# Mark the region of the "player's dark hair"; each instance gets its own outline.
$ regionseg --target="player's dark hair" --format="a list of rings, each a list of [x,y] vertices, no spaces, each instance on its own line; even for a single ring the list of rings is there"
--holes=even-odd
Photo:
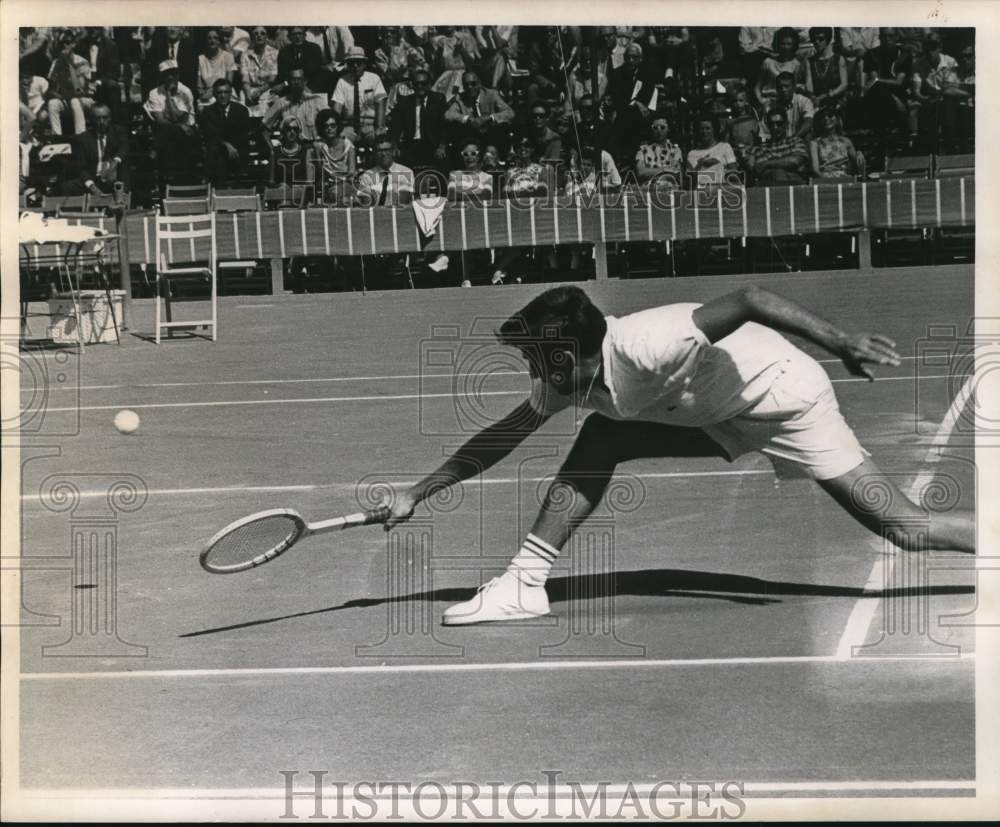
[[[542,354],[549,363],[551,352],[572,349],[577,358],[591,356],[599,352],[607,329],[605,317],[580,287],[568,285],[550,289],[539,295],[501,325],[497,332],[497,338],[502,344],[518,348],[530,359],[531,353]]]

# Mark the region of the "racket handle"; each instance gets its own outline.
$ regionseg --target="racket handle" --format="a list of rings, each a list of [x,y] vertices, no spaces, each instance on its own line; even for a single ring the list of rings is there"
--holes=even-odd
[[[385,523],[389,518],[391,514],[389,507],[385,506],[380,507],[363,513],[365,517],[363,525],[378,524]]]

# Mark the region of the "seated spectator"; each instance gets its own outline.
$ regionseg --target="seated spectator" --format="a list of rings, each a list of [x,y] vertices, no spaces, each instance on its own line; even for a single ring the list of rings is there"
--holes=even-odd
[[[883,28],[879,30],[880,44],[867,53],[863,61],[863,82],[864,102],[869,124],[878,134],[906,129],[908,122],[908,80],[912,72],[912,57],[909,51],[902,46],[898,30],[894,28]],[[916,123],[911,133],[916,134]]]
[[[913,67],[910,108],[919,119],[921,131],[926,136],[925,149],[936,153],[939,149],[936,128],[940,127],[940,136],[947,151],[954,152],[958,151],[958,101],[970,98],[970,93],[963,89],[958,77],[958,64],[954,58],[943,53],[940,37],[933,33],[926,36],[923,46],[923,53],[913,61]]]
[[[48,76],[47,109],[53,135],[64,135],[63,116],[67,111],[72,113],[74,134],[82,134],[86,129],[85,114],[94,103],[88,92],[91,76],[91,67],[88,61],[74,52],[75,39],[72,34],[67,33],[60,36],[58,53],[53,61]]]
[[[593,63],[591,49],[585,45],[579,51],[579,59],[571,75],[569,92],[566,102],[567,110],[571,111],[579,107],[584,98],[590,98],[593,103],[594,99],[599,102],[603,100],[607,92],[609,79],[607,73],[605,64],[597,63],[597,87],[595,91],[593,83]]]
[[[303,129],[298,117],[288,116],[282,121],[278,146],[271,145],[270,183],[274,185],[285,185],[290,186],[308,184],[312,182],[315,165],[315,158],[311,141],[303,138]],[[292,72],[300,72],[301,68]]]
[[[777,93],[776,85],[778,76],[786,72],[791,74],[796,85],[804,80],[804,64],[797,56],[800,41],[798,32],[794,28],[785,27],[778,30],[775,39],[777,50],[775,55],[764,59],[759,72],[754,91],[757,101],[765,110],[770,108]]]
[[[160,83],[150,91],[144,109],[154,122],[154,143],[161,177],[166,180],[172,180],[189,169],[200,148],[199,136],[195,127],[195,104],[193,92],[179,80],[179,68],[173,60],[164,60],[159,67]]]
[[[799,137],[785,137],[788,133],[786,114],[781,108],[769,110],[767,117],[768,142],[754,147],[748,153],[746,166],[754,184],[761,185],[781,185],[806,183],[809,164],[809,153],[805,142]]]
[[[239,27],[233,26],[220,26],[219,31],[222,36],[222,44],[224,49],[232,54],[237,67],[241,60],[243,53],[249,49],[251,44],[250,36],[249,32]]]
[[[812,95],[813,103],[816,108],[832,105],[836,106],[841,104],[848,87],[847,67],[844,57],[835,53],[832,40],[834,29],[827,27],[814,27],[809,30],[810,40],[815,48],[815,53],[805,61],[805,87],[807,92]]]
[[[777,94],[774,100],[773,107],[785,109],[787,127],[789,135],[807,139],[811,130],[814,107],[812,101],[805,95],[801,94],[796,91],[794,79],[790,73],[783,73],[778,77],[777,88]]]
[[[322,49],[314,43],[306,41],[306,27],[298,26],[290,26],[288,30],[288,44],[278,51],[278,80],[287,83],[293,70],[301,69],[307,84],[312,84],[316,75],[321,69],[324,63]]]
[[[310,142],[316,139],[317,135],[315,126],[316,118],[320,111],[327,108],[325,95],[313,93],[307,88],[304,69],[298,68],[289,70],[285,92],[273,100],[263,118],[264,125],[271,130],[291,116],[299,123],[303,139]]]
[[[64,194],[77,195],[88,193],[95,195],[112,192],[115,183],[119,181],[128,185],[128,168],[125,162],[128,156],[128,137],[124,128],[113,125],[110,107],[104,104],[96,104],[91,111],[92,129],[75,137],[73,144],[73,160],[79,176],[64,187]]]
[[[498,195],[502,192],[505,175],[505,168],[501,161],[499,150],[496,145],[489,144],[484,147],[482,155],[482,170],[490,175],[492,182],[492,191]]]
[[[537,102],[548,103],[555,103],[565,91],[566,78],[564,69],[561,45],[559,40],[560,34],[558,27],[547,27],[545,34],[547,42],[531,41],[526,44],[527,48],[519,63],[529,72],[528,84],[525,90],[525,99],[531,106]]]
[[[576,197],[594,194],[621,187],[622,179],[611,155],[606,150],[599,150],[591,145],[582,145],[579,154],[575,149],[571,150],[565,190],[568,196]],[[600,152],[601,164],[599,171],[594,162]]]
[[[308,27],[305,37],[307,41],[314,44],[320,48],[323,56],[323,62],[319,69],[311,76],[307,75],[307,82],[315,92],[332,93],[342,70],[347,51],[356,44],[350,28],[344,26]]]
[[[505,182],[505,193],[507,197],[527,198],[544,196],[548,190],[548,176],[545,168],[535,160],[535,144],[529,136],[522,136],[514,141],[514,159],[507,171]]]
[[[264,118],[272,99],[272,89],[279,85],[277,64],[278,50],[268,43],[266,27],[261,26],[253,26],[250,33],[251,46],[242,53],[240,60],[240,76],[244,101],[251,116]]]
[[[851,87],[858,88],[863,87],[863,69],[864,59],[868,52],[880,45],[879,29],[872,27],[842,27],[838,29],[841,51],[844,56],[848,77],[848,82]]]
[[[666,118],[656,116],[650,127],[652,140],[640,145],[635,157],[635,171],[638,181],[642,184],[654,184],[659,188],[675,188],[680,186],[682,172],[683,156],[681,148],[669,139],[670,127]]]
[[[383,27],[380,46],[374,53],[374,67],[381,76],[384,84],[387,88],[407,77],[414,77],[410,67],[416,65],[423,69],[427,68],[426,60],[421,52],[402,38],[402,27]]]
[[[440,167],[447,157],[447,143],[445,133],[445,114],[447,106],[444,96],[430,89],[431,79],[427,71],[418,68],[412,75],[413,94],[399,98],[389,120],[389,136],[399,148],[400,157],[406,165],[415,168]]]
[[[438,33],[431,38],[431,66],[439,75],[433,85],[433,90],[442,94],[447,100],[458,92],[464,91],[464,75],[475,66],[479,59],[478,45],[473,35],[464,27],[447,26],[440,29]]]
[[[727,142],[718,140],[719,130],[717,121],[711,116],[703,115],[697,119],[695,135],[697,145],[687,153],[687,168],[696,186],[719,185],[727,183],[727,173],[735,173],[739,168],[732,148]]]
[[[184,36],[183,27],[169,26],[154,31],[149,49],[146,53],[142,71],[143,89],[146,94],[159,83],[159,67],[165,60],[171,60],[177,63],[180,83],[192,91],[197,89],[199,64],[197,52],[190,38]]]
[[[375,165],[359,177],[355,201],[357,205],[364,207],[408,205],[412,202],[414,191],[414,172],[410,168],[395,162],[396,147],[388,137],[380,137],[375,144]]]
[[[51,32],[50,28],[19,27],[18,31],[19,39],[19,63],[20,71],[39,77],[47,77],[51,64],[49,53],[51,42]]]
[[[534,145],[534,156],[543,163],[554,164],[559,162],[562,151],[562,141],[560,137],[549,125],[550,111],[547,105],[541,101],[536,101],[531,109],[530,120],[525,133],[532,141]]]
[[[736,59],[726,54],[722,38],[717,35],[712,35],[707,42],[701,56],[701,77],[714,80],[741,77],[741,66]]]
[[[744,88],[735,87],[730,93],[730,114],[724,129],[724,135],[726,142],[730,144],[738,161],[743,162],[750,148],[760,143],[766,131],[756,113],[751,106],[748,93]]]
[[[92,69],[89,84],[89,95],[97,102],[107,105],[111,111],[113,116],[121,106],[121,64],[115,43],[107,37],[103,27],[86,27],[84,37],[76,44],[75,52],[87,61]]]
[[[656,93],[656,79],[652,73],[652,65],[645,63],[642,47],[631,42],[625,49],[625,61],[622,66],[614,71],[609,82],[609,92],[615,113],[616,155],[627,156],[633,154],[647,123],[650,119]]]
[[[749,83],[755,83],[759,75],[764,60],[774,56],[773,42],[778,29],[771,27],[741,27],[738,38],[741,61],[742,76]]]
[[[338,81],[331,99],[332,106],[345,129],[345,133],[357,145],[371,144],[375,138],[385,128],[386,92],[379,75],[367,70],[367,56],[363,47],[355,46],[346,51],[347,71]]]
[[[465,72],[462,81],[462,92],[451,103],[445,114],[445,121],[451,125],[457,143],[467,140],[484,141],[504,146],[508,143],[505,133],[514,118],[514,112],[495,89],[483,89],[479,78],[474,72]]]
[[[216,28],[209,28],[204,34],[205,40],[202,52],[199,56],[198,85],[198,97],[200,106],[206,106],[212,103],[214,83],[221,79],[227,81],[231,90],[236,71],[236,65],[232,54],[222,48],[222,36],[220,30]]]
[[[356,172],[356,155],[354,146],[350,139],[342,135],[339,120],[334,112],[328,109],[319,113],[316,120],[316,130],[319,136],[314,145],[314,155],[317,166],[317,178],[322,196],[323,203],[333,206],[350,206],[354,195],[354,180]]]
[[[461,149],[463,168],[459,170],[454,170],[450,172],[448,184],[448,199],[453,202],[468,201],[479,203],[491,200],[493,196],[493,179],[490,173],[483,170],[482,165],[482,153],[480,147],[475,142],[467,142]]]
[[[246,108],[241,104],[232,100],[233,92],[231,83],[226,78],[219,78],[214,82],[212,90],[213,103],[202,110],[200,117],[200,127],[205,146],[206,172],[209,181],[216,187],[225,187],[232,178],[247,166],[250,131],[250,117]]]
[[[33,129],[35,124],[40,118],[47,119],[46,98],[48,87],[48,81],[43,77],[36,76],[29,73],[21,73],[19,77],[19,99],[21,116],[24,120],[26,132],[30,133]]]
[[[815,118],[814,137],[810,144],[810,152],[812,175],[818,178],[843,178],[849,180],[854,180],[865,171],[864,155],[856,151],[850,139],[844,136],[841,121],[836,111],[831,108],[823,108]]]
[[[593,96],[585,95],[578,102],[574,114],[576,121],[575,127],[572,131],[578,136],[581,143],[592,145],[601,149],[608,149],[611,145],[611,138],[612,124],[607,120]]]

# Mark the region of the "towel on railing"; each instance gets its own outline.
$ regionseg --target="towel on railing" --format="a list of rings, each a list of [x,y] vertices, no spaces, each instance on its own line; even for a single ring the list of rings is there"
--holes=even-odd
[[[420,237],[421,246],[425,246],[434,235],[441,220],[441,216],[446,204],[445,198],[437,197],[426,197],[418,199],[413,199],[412,206]]]
[[[66,219],[52,218],[47,218],[40,213],[26,211],[21,214],[19,220],[19,243],[79,243],[89,241],[105,234],[98,228],[82,225],[71,225]]]

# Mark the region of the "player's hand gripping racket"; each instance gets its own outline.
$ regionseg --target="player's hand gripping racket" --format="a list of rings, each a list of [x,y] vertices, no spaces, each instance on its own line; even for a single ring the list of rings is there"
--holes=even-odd
[[[297,542],[313,535],[384,522],[390,517],[390,509],[384,507],[308,524],[301,515],[291,509],[275,509],[258,512],[231,523],[211,538],[200,553],[200,563],[205,570],[217,574],[233,573],[250,569],[276,558],[288,550]]]

